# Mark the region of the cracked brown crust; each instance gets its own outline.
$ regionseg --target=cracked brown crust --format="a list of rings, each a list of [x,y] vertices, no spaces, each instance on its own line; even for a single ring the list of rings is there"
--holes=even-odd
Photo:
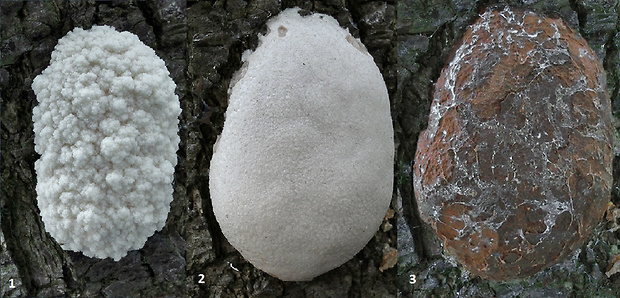
[[[489,279],[500,280],[527,277],[561,260],[582,244],[604,213],[612,185],[612,128],[610,102],[606,92],[605,75],[595,54],[583,39],[562,21],[506,8],[501,11],[488,11],[466,31],[451,61],[444,69],[437,83],[427,130],[420,135],[415,160],[414,187],[422,218],[432,226],[444,243],[447,251],[456,256],[460,263],[473,273]]]

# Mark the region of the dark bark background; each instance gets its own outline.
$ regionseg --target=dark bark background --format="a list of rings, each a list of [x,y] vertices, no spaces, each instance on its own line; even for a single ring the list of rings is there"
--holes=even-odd
[[[283,282],[262,272],[243,259],[222,234],[212,212],[208,187],[208,173],[213,144],[222,129],[227,102],[227,89],[234,72],[240,67],[242,51],[256,47],[259,33],[265,30],[264,22],[286,8],[295,6],[333,16],[356,37],[360,37],[374,57],[385,78],[392,98],[396,90],[396,10],[394,1],[217,0],[213,1],[55,1],[1,1],[1,50],[0,87],[2,91],[1,206],[1,265],[0,288],[2,297],[50,296],[159,297],[392,297],[397,295],[396,278],[395,260],[396,232],[394,218],[386,219],[377,234],[356,257],[338,268],[307,282]],[[40,156],[34,151],[32,113],[37,100],[30,86],[34,78],[48,66],[51,53],[58,40],[75,27],[90,28],[93,24],[114,26],[118,31],[129,31],[135,34],[164,60],[175,82],[183,111],[180,117],[180,145],[174,183],[174,197],[165,227],[150,238],[141,250],[132,251],[118,262],[85,257],[79,252],[64,251],[45,231],[36,202],[34,162]]]
[[[453,0],[439,0],[427,1],[410,0],[397,2],[397,26],[398,84],[393,115],[397,145],[397,155],[395,175],[397,184],[397,222],[399,257],[398,264],[398,286],[402,297],[620,297],[620,273],[608,278],[605,273],[610,265],[618,262],[620,233],[612,230],[617,227],[619,219],[612,216],[614,205],[608,209],[608,219],[602,221],[588,241],[565,261],[526,279],[508,282],[490,282],[469,274],[450,257],[443,254],[442,245],[429,226],[420,220],[412,188],[412,169],[418,135],[426,127],[433,91],[433,86],[453,49],[469,24],[473,23],[488,7],[508,5],[563,19],[584,37],[597,54],[607,73],[608,90],[611,97],[616,130],[614,146],[614,178],[612,201],[616,206],[620,205],[620,146],[618,142],[618,133],[620,110],[619,78],[620,72],[620,40],[618,16],[618,0],[554,0],[548,1],[526,0],[493,1]]]
[[[567,260],[528,279],[503,283],[486,281],[470,275],[448,256],[443,255],[441,244],[428,227],[419,220],[412,188],[412,169],[418,133],[425,128],[435,82],[449,54],[465,29],[487,7],[501,3],[561,17],[582,35],[599,56],[606,70],[617,130],[620,125],[620,30],[618,0],[519,0],[501,1],[469,0],[399,0],[383,1],[341,0],[309,1],[304,0],[122,1],[1,1],[0,45],[1,55],[0,79],[2,122],[1,133],[0,297],[38,296],[189,297],[497,297],[559,297],[620,297],[620,273],[607,278],[605,273],[620,253],[620,232],[611,230],[619,224],[618,219],[603,220],[590,240]],[[208,172],[213,144],[224,123],[228,85],[233,74],[240,66],[243,51],[255,47],[266,20],[285,8],[294,6],[331,15],[366,45],[384,76],[390,95],[396,142],[395,187],[392,207],[397,217],[386,220],[376,235],[354,259],[310,282],[283,282],[260,271],[244,260],[224,238],[213,215],[208,190]],[[31,87],[32,79],[48,66],[51,53],[58,40],[75,27],[89,28],[94,24],[112,26],[135,34],[164,60],[176,84],[182,108],[180,131],[181,141],[175,175],[174,196],[166,226],[150,238],[142,249],[131,252],[118,262],[85,257],[80,253],[65,251],[45,232],[36,203],[34,161],[39,157],[34,151],[31,115],[37,102]],[[616,136],[612,202],[620,206],[620,146]],[[398,266],[380,272],[391,262],[398,243]]]

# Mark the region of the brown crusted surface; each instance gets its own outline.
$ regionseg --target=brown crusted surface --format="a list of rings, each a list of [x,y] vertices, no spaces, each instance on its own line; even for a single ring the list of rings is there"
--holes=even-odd
[[[427,130],[420,134],[415,162],[414,186],[421,216],[431,224],[449,251],[470,271],[485,278],[504,280],[529,276],[561,260],[582,243],[603,215],[609,198],[612,179],[612,130],[610,102],[607,96],[603,71],[596,56],[583,39],[560,20],[540,17],[532,13],[506,9],[486,12],[465,34],[451,62],[444,69],[437,83]]]

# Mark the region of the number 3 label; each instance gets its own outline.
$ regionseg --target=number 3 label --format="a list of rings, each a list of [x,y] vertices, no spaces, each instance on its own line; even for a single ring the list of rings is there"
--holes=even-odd
[[[410,274],[409,279],[409,283],[413,285],[414,284],[417,282],[416,277],[416,275],[414,274]]]

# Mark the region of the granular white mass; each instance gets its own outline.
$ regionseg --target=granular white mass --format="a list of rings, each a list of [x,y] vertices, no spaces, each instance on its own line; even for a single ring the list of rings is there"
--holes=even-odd
[[[381,73],[364,46],[330,16],[318,14],[301,17],[296,9],[288,9],[267,23],[269,30],[253,53],[245,56],[245,64],[233,80],[223,131],[215,146],[210,169],[210,190],[214,212],[224,235],[241,254],[256,267],[283,280],[295,281],[311,279],[343,264],[361,250],[377,231],[390,203],[392,191],[394,142],[388,94]]]
[[[178,117],[181,111],[175,87],[163,60],[133,34],[128,32],[118,32],[107,26],[93,26],[91,30],[75,29],[59,40],[53,52],[50,64],[33,82],[32,87],[39,103],[33,110],[35,150],[42,156],[35,163],[37,178],[37,200],[45,228],[64,249],[83,252],[85,256],[118,260],[131,250],[140,249],[154,232],[163,228],[172,201],[174,168],[177,162],[178,134]]]

